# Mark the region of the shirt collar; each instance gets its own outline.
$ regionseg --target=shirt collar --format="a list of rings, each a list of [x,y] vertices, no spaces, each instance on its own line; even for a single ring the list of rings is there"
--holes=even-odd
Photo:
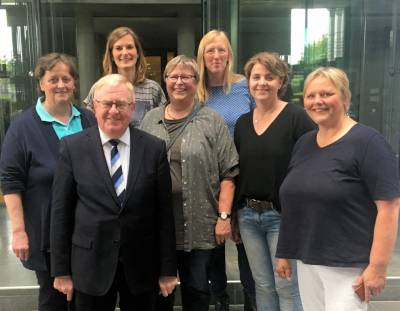
[[[44,99],[43,97],[39,97],[36,104],[36,111],[38,114],[41,120],[45,122],[55,122],[62,123],[56,119],[44,108],[43,103]],[[81,114],[79,110],[72,105],[71,106],[71,115],[70,120],[75,117],[79,117]]]
[[[129,125],[121,137],[118,138],[118,140],[128,146],[130,145],[130,130]],[[99,131],[101,140],[101,142],[103,146],[107,143],[108,143],[111,138],[107,135],[99,128],[98,127]]]

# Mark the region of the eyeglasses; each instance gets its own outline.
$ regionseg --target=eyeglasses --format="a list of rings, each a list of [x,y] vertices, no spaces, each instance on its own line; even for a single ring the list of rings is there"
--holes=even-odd
[[[227,50],[223,48],[219,48],[215,47],[216,48],[210,48],[205,50],[205,54],[212,55],[217,54],[215,53],[222,54],[226,54],[227,52]]]
[[[128,108],[132,103],[124,101],[103,101],[95,99],[95,101],[101,105],[103,109],[108,110],[110,110],[115,104],[116,109],[119,111],[124,111],[128,109]]]
[[[177,75],[169,76],[169,75],[165,77],[170,81],[174,83],[176,83],[179,79],[180,78],[183,83],[186,83],[191,82],[192,79],[196,77],[193,75]]]

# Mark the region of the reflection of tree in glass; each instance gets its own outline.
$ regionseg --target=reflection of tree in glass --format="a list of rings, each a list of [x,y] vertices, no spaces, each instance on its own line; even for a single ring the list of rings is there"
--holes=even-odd
[[[328,35],[323,35],[321,39],[305,46],[304,51],[304,55],[298,64],[303,65],[320,65],[322,66],[327,64],[328,58]]]

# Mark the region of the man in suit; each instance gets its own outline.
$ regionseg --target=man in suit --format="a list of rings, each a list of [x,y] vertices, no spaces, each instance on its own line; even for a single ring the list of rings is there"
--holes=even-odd
[[[118,74],[102,77],[96,84],[94,98],[94,110],[98,125],[61,141],[60,156],[53,183],[53,207],[51,215],[51,243],[52,273],[55,277],[54,287],[65,294],[68,300],[73,300],[74,311],[114,311],[118,293],[120,310],[153,310],[156,296],[159,292],[165,297],[172,292],[176,284],[175,236],[173,214],[171,206],[171,183],[165,143],[158,139],[129,125],[134,108],[133,87],[126,78]]]

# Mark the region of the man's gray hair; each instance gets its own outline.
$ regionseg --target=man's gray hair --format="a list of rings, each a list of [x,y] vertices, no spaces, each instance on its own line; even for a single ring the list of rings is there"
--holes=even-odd
[[[124,76],[120,74],[110,74],[104,76],[97,81],[94,86],[94,91],[95,89],[94,95],[96,95],[96,92],[106,85],[108,86],[125,85],[129,91],[133,94],[134,94],[134,87],[130,81]]]

